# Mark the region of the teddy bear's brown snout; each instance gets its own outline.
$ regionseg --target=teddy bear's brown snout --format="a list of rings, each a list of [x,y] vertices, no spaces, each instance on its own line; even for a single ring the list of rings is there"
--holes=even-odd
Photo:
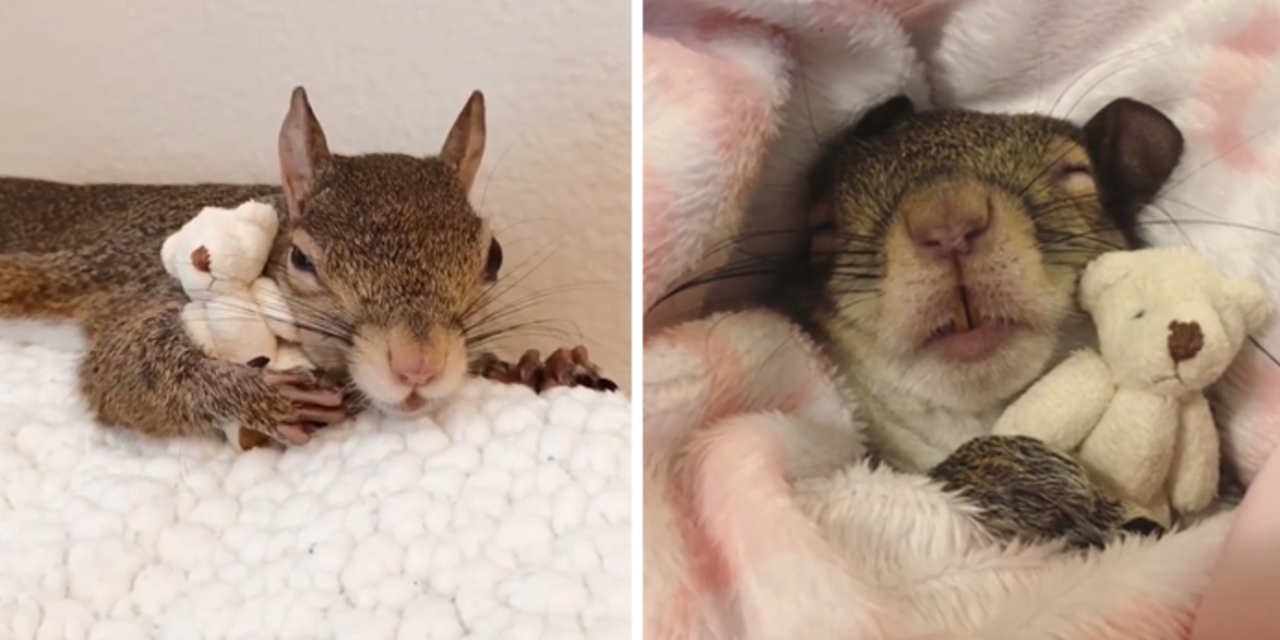
[[[1169,326],[1168,347],[1170,355],[1175,363],[1186,361],[1195,357],[1204,346],[1204,335],[1198,323],[1194,322],[1186,322],[1172,321]]]

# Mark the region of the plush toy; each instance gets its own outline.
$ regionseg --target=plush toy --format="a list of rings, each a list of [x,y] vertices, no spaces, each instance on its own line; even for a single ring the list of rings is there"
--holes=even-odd
[[[191,301],[184,308],[183,317],[188,334],[212,357],[246,363],[267,359],[265,366],[278,370],[313,366],[296,345],[297,329],[288,307],[274,281],[262,276],[278,230],[278,217],[275,208],[265,203],[249,201],[233,209],[206,207],[162,244],[161,255],[166,271],[178,280]],[[266,437],[231,424],[227,429],[228,440],[242,450],[267,444]]]
[[[1215,498],[1219,476],[1219,442],[1204,390],[1225,372],[1249,333],[1262,327],[1272,308],[1263,290],[1250,282],[1224,278],[1199,256],[1185,249],[1158,248],[1103,254],[1087,267],[1080,282],[1080,303],[1097,326],[1099,351],[1079,350],[1037,382],[1008,408],[992,430],[994,434],[1034,436],[1061,450],[1075,454],[1101,487],[1138,515],[1169,527],[1174,514],[1191,515],[1208,507]]]

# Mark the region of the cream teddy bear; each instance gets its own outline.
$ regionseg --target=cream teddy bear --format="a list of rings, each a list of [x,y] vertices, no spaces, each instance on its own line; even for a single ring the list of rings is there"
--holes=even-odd
[[[1225,278],[1199,256],[1185,249],[1158,248],[1104,254],[1088,265],[1080,281],[1080,302],[1097,327],[1100,350],[1079,350],[1033,385],[1003,413],[992,432],[998,435],[1025,435],[1035,437],[1058,449],[1075,455],[1101,487],[1138,515],[1169,527],[1175,513],[1188,516],[1208,507],[1215,498],[1219,477],[1219,442],[1204,390],[1225,372],[1250,332],[1260,329],[1272,310],[1263,289],[1250,282]]]
[[[265,357],[270,369],[313,368],[297,346],[297,327],[280,291],[273,280],[262,276],[280,224],[276,210],[267,204],[251,200],[233,209],[206,207],[178,231],[167,238],[162,246],[161,257],[167,272],[178,280],[191,301],[184,307],[183,318],[188,333],[211,357],[245,363]],[[228,441],[245,449],[247,441],[241,441],[239,425],[228,425]]]

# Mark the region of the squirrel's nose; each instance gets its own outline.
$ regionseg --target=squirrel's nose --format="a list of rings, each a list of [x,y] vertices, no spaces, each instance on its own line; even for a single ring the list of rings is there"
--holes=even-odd
[[[438,373],[438,369],[432,365],[424,362],[415,367],[404,369],[393,368],[394,373],[401,382],[407,385],[416,387],[425,385],[434,380]]]
[[[439,375],[441,370],[441,365],[436,362],[425,345],[415,344],[397,345],[389,350],[389,366],[392,372],[401,383],[415,387],[421,386],[429,383]]]
[[[969,254],[973,249],[974,245],[990,226],[990,204],[984,199],[974,202],[972,198],[952,199],[938,199],[907,208],[904,212],[907,233],[915,245],[926,255],[936,260],[949,261],[960,255]]]
[[[902,216],[906,224],[906,234],[920,251],[933,260],[950,261],[973,251],[975,245],[991,225],[992,210],[995,205],[987,188],[966,182],[947,182],[907,197],[902,204]]]

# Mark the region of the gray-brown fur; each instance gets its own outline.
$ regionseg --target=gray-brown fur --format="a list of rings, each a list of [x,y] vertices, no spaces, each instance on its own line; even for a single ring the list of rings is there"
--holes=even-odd
[[[477,92],[467,104],[438,155],[419,157],[398,154],[332,155],[303,91],[296,90],[280,136],[283,188],[270,185],[78,185],[0,177],[0,317],[77,321],[83,328],[89,348],[80,365],[80,388],[99,420],[157,437],[216,433],[230,420],[280,440],[297,442],[317,424],[331,422],[366,406],[362,393],[347,381],[351,357],[365,327],[395,325],[418,339],[434,324],[459,331],[483,309],[490,272],[485,259],[496,243],[466,197],[483,149],[483,102]],[[266,270],[286,294],[303,336],[302,345],[319,372],[269,372],[259,362],[239,363],[210,359],[187,337],[180,314],[187,296],[161,266],[161,243],[205,207],[233,207],[251,199],[273,203],[281,217],[281,231]],[[295,266],[289,259],[296,246],[305,246],[316,266],[315,278]]]
[[[407,323],[420,337],[436,322],[462,328],[462,313],[480,292],[483,261],[481,220],[472,210],[454,169],[442,161],[401,155],[379,154],[354,157],[332,156],[331,165],[317,174],[315,192],[306,202],[306,213],[293,230],[306,233],[322,250],[322,276],[328,286],[320,291],[300,285],[289,269],[287,238],[283,238],[267,271],[296,303],[294,310],[302,327],[327,327],[339,335],[324,340],[313,361],[327,368],[340,368],[345,362],[347,343],[339,337],[358,324],[388,325],[398,321]]]
[[[948,456],[912,471],[929,472],[985,509],[982,521],[997,535],[1037,540],[1060,538],[1080,547],[1101,545],[1122,529],[1157,533],[1144,522],[1125,523],[1122,509],[1099,492],[1078,464],[1034,440],[984,437],[1000,410],[1074,344],[1075,336],[1094,333],[1074,300],[1081,269],[1101,252],[1137,246],[1136,215],[1157,193],[1181,156],[1182,137],[1170,121],[1150,107],[1122,99],[1109,105],[1082,127],[1039,115],[984,114],[962,111],[917,112],[906,98],[896,98],[874,109],[830,144],[810,175],[809,214],[814,237],[806,288],[792,302],[847,381],[847,391],[867,422],[873,450],[887,444],[911,453],[891,438],[906,431],[953,430],[959,443]],[[947,320],[946,304],[963,305],[964,317],[981,310],[1001,322],[1014,322],[1021,336],[978,362],[947,360],[934,347],[941,338],[927,329]],[[934,260],[908,226],[917,206],[951,207],[985,198],[987,210],[978,237],[950,262]],[[986,308],[971,309],[968,297],[989,290]],[[949,287],[960,289],[954,303],[947,303]],[[910,334],[912,322],[924,329]],[[933,193],[956,195],[935,200]]]
[[[280,190],[266,185],[73,185],[33,179],[0,178],[0,272],[4,286],[0,291],[0,315],[7,317],[38,317],[46,313],[63,318],[70,315],[65,305],[89,296],[105,296],[117,290],[142,290],[152,299],[182,296],[176,282],[165,272],[158,258],[161,244],[168,235],[176,231],[203,206],[232,206],[250,199],[268,197]],[[19,298],[15,290],[20,288],[31,292]]]
[[[243,419],[247,424],[268,425],[298,422],[293,404],[270,388],[256,368],[208,359],[186,334],[179,315],[187,297],[159,260],[161,243],[205,206],[234,206],[248,199],[270,197],[279,190],[270,186],[204,185],[172,186],[118,185],[72,185],[36,180],[2,178],[0,182],[0,225],[5,231],[0,260],[0,317],[78,320],[90,346],[80,366],[80,388],[94,411],[104,423],[126,425],[148,434],[162,436],[208,431],[225,419]]]

